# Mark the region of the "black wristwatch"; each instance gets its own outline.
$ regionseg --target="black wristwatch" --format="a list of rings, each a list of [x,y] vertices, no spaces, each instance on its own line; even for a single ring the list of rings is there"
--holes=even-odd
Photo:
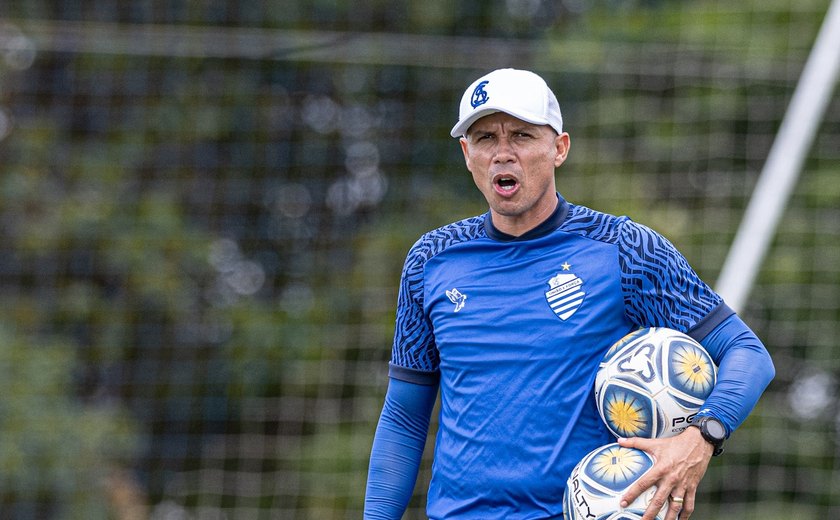
[[[714,447],[713,456],[717,456],[724,452],[723,444],[726,439],[726,429],[722,422],[714,417],[706,416],[693,419],[695,420],[689,426],[697,427],[700,430],[702,437]]]

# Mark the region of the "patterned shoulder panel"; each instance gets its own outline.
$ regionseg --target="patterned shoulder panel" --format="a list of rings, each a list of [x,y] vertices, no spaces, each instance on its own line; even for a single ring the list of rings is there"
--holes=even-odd
[[[402,273],[398,300],[396,326],[391,363],[400,367],[427,372],[432,372],[438,370],[439,358],[434,343],[434,337],[431,324],[423,312],[424,302],[424,269],[427,261],[454,245],[486,236],[484,225],[485,215],[462,220],[426,233],[413,245],[407,256]]]
[[[569,212],[567,217],[562,226],[563,230],[596,240],[608,243],[617,243],[620,234],[621,224],[629,219],[626,217],[619,217],[593,210],[584,206],[569,204]]]
[[[622,225],[618,243],[622,287],[624,294],[626,313],[629,319],[641,327],[668,327],[687,333],[722,302],[722,298],[707,285],[691,267],[686,259],[666,238],[647,227],[628,220]]]
[[[569,214],[563,225],[563,230],[617,246],[621,273],[621,282],[626,314],[631,321],[642,327],[656,326],[673,328],[685,332],[689,331],[721,303],[723,299],[703,282],[684,257],[668,240],[658,233],[624,216],[619,217],[571,204]]]

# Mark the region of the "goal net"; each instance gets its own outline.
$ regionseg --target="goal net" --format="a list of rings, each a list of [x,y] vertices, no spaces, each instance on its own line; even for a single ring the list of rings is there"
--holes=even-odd
[[[510,65],[540,72],[557,93],[572,142],[570,158],[557,172],[558,188],[569,201],[632,218],[668,236],[709,283],[715,283],[768,156],[783,118],[830,3],[826,0],[671,1],[545,0],[390,2],[139,2],[12,0],[0,4],[0,419],[0,516],[23,518],[219,519],[223,518],[360,519],[370,447],[386,386],[398,281],[405,253],[422,232],[486,210],[449,135],[463,87],[488,70]],[[773,357],[778,374],[754,412],[711,465],[698,493],[698,516],[752,519],[840,517],[840,325],[840,101],[828,101],[741,315],[762,338]],[[423,518],[432,448],[430,439],[408,518]]]

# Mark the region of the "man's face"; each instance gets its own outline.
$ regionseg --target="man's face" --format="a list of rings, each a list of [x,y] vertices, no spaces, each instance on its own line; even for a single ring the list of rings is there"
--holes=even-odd
[[[517,236],[535,227],[551,214],[557,204],[554,170],[564,162],[568,153],[570,140],[567,132],[558,136],[550,126],[531,124],[502,112],[480,118],[470,128],[466,136],[460,140],[468,170],[472,173],[473,180],[488,202],[495,227],[503,232]]]

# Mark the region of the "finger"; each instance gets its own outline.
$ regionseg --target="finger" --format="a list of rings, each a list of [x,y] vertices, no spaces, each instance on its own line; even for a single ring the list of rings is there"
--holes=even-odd
[[[651,487],[656,484],[660,477],[659,473],[654,465],[654,468],[650,470],[628,487],[620,503],[621,507],[627,507],[644,492]],[[665,493],[660,504],[660,508],[668,494],[667,493]]]
[[[626,491],[620,503],[621,507],[626,507],[631,503],[647,489],[656,484],[659,477],[658,472],[655,471],[655,465],[653,469],[633,483]],[[627,448],[634,448],[644,450],[649,447],[648,444],[649,440],[643,438],[633,437],[631,438],[618,438],[617,441],[620,446]]]
[[[681,512],[685,510],[685,491],[679,491],[673,490],[668,499],[668,509],[666,515],[665,520],[676,520],[686,517],[681,516]]]
[[[679,520],[687,520],[692,514],[695,508],[695,491],[691,490],[686,490],[684,497],[684,501],[682,510],[678,516]]]
[[[622,447],[633,448],[642,449],[640,450],[647,451],[650,447],[650,439],[648,439],[637,437],[633,437],[629,438],[618,438],[617,441]]]
[[[655,520],[657,516],[660,512],[668,503],[669,496],[668,491],[664,488],[659,488],[654,495],[643,516],[642,515],[642,520]],[[673,512],[669,509],[667,510],[665,520],[674,520],[677,515],[669,516]]]

